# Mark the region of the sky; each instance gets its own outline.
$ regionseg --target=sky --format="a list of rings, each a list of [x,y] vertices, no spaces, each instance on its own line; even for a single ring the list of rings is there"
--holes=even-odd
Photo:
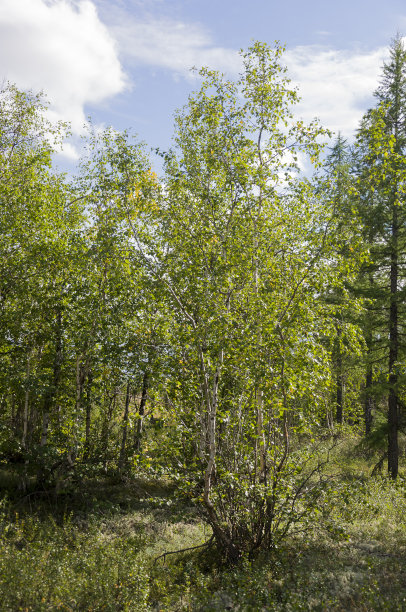
[[[118,130],[129,129],[152,148],[168,149],[171,144],[174,111],[186,103],[188,94],[199,85],[190,68],[205,65],[223,71],[231,78],[236,76],[240,67],[238,51],[258,39],[273,45],[276,40],[287,46],[284,60],[294,85],[298,86],[301,99],[295,114],[308,121],[317,116],[324,126],[351,139],[362,115],[373,103],[372,94],[378,83],[383,63],[388,55],[388,47],[394,36],[406,34],[406,2],[397,0],[256,0],[0,0],[0,81],[9,80],[23,90],[44,91],[49,101],[51,118],[70,121],[73,137],[59,157],[61,167],[74,166],[80,154],[80,138],[89,115],[96,126],[111,126]]]

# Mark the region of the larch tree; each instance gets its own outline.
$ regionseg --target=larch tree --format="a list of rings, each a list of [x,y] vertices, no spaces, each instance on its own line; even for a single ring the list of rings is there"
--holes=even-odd
[[[370,242],[372,264],[370,270],[375,290],[373,297],[375,308],[379,307],[386,321],[382,344],[386,354],[387,366],[385,385],[387,392],[388,452],[388,470],[391,477],[396,478],[398,473],[399,451],[398,438],[404,381],[401,364],[404,353],[404,344],[402,340],[405,313],[404,308],[405,287],[406,207],[405,197],[406,163],[406,52],[401,39],[397,37],[390,50],[390,60],[384,64],[381,84],[375,93],[378,105],[364,116],[358,135],[358,146],[360,154],[359,177],[360,210]]]

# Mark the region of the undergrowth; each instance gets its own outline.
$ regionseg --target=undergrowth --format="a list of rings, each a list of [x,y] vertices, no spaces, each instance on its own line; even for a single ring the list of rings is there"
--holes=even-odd
[[[283,545],[253,560],[245,558],[236,567],[228,568],[213,548],[205,547],[161,557],[164,553],[197,546],[210,539],[210,533],[192,507],[178,498],[169,482],[136,479],[126,482],[106,478],[81,483],[74,490],[58,496],[36,492],[23,496],[12,490],[5,491],[0,510],[0,610],[9,611],[131,611],[190,610],[204,611],[319,610],[406,610],[406,569],[404,562],[406,551],[406,488],[402,477],[395,483],[382,476],[370,476],[374,458],[365,459],[354,441],[337,447],[327,468],[331,486],[320,506],[317,522],[301,533],[287,537]]]

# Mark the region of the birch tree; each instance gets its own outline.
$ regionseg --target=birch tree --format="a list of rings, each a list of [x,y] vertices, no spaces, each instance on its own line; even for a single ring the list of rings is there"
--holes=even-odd
[[[218,548],[233,563],[244,552],[251,554],[270,546],[286,533],[298,515],[288,510],[305,491],[291,455],[290,438],[293,430],[308,427],[322,419],[320,395],[331,379],[324,339],[332,331],[327,305],[317,298],[332,283],[340,283],[340,259],[331,267],[335,220],[333,212],[321,202],[312,184],[299,173],[299,155],[317,162],[322,131],[316,122],[307,126],[293,119],[291,108],[298,98],[281,63],[283,48],[256,43],[242,57],[243,70],[238,81],[230,81],[221,74],[207,69],[200,70],[201,88],[189,98],[188,104],[176,116],[175,150],[166,155],[166,174],[162,194],[154,204],[150,203],[148,217],[137,216],[131,225],[138,250],[155,282],[157,295],[171,317],[171,347],[175,380],[169,395],[178,416],[183,445],[188,445],[182,469],[184,482],[212,528]]]

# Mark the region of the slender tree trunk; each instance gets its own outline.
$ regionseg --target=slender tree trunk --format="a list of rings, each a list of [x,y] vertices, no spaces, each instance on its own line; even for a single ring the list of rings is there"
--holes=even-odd
[[[30,355],[27,360],[27,364],[26,373],[27,380],[25,392],[24,408],[23,421],[23,431],[21,444],[23,449],[26,449],[27,439],[28,427],[29,405],[29,388],[30,366]]]
[[[90,440],[91,418],[92,395],[92,391],[93,375],[92,370],[89,370],[87,381],[86,390],[86,415],[85,432],[84,455],[84,459],[88,459],[90,454]]]
[[[28,425],[26,442],[29,447],[30,441],[31,443],[32,436],[36,426],[38,418],[38,415],[36,407],[34,402],[31,402],[29,406],[29,412]]]
[[[342,331],[339,324],[337,327],[336,352],[336,419],[337,423],[342,424],[343,422],[343,372],[342,355],[340,343]]]
[[[71,453],[72,458],[74,461],[77,457],[79,444],[79,435],[80,417],[80,413],[82,405],[82,398],[84,381],[85,377],[85,373],[84,368],[79,355],[78,354],[76,362],[76,383],[75,404],[73,436],[73,445]]]
[[[47,390],[44,398],[43,413],[42,428],[40,444],[42,446],[46,445],[47,441],[50,414],[56,393],[57,393],[60,378],[62,358],[62,315],[60,309],[57,314],[56,321],[55,349],[54,356],[52,379],[48,389]]]
[[[373,367],[371,362],[372,342],[372,330],[367,327],[367,331],[365,337],[367,349],[366,360],[365,385],[364,404],[364,419],[365,435],[367,435],[371,432],[373,415],[372,417],[372,411],[374,403],[372,394],[373,376]],[[373,278],[371,273],[369,278],[371,290],[373,286]]]
[[[215,470],[216,446],[216,425],[219,381],[220,371],[223,361],[224,355],[222,347],[219,352],[218,364],[213,381],[212,388],[210,391],[208,376],[204,361],[203,349],[200,346],[200,358],[203,392],[206,402],[208,418],[207,432],[208,456],[204,479],[204,492],[203,496],[205,504],[213,521],[215,514],[212,502],[210,498],[213,474]]]
[[[397,368],[399,337],[398,332],[398,297],[397,293],[398,289],[398,213],[396,205],[394,203],[392,214],[392,237],[391,252],[390,275],[390,307],[389,330],[389,386],[388,409],[388,472],[392,478],[396,478],[398,474],[398,460],[399,456],[398,439],[398,428],[399,424],[398,405],[398,377]]]
[[[107,461],[108,447],[110,435],[110,423],[111,423],[115,407],[116,399],[117,395],[117,391],[115,390],[113,395],[110,399],[108,409],[106,413],[102,435],[102,445],[104,457],[103,458],[103,467],[105,471],[107,468]]]
[[[257,415],[257,435],[255,443],[256,447],[254,451],[258,450],[259,458],[259,478],[262,483],[266,480],[266,448],[264,430],[263,405],[263,392],[259,385],[255,391]],[[259,264],[257,256],[258,243],[257,228],[255,223],[255,238],[254,242],[255,250],[255,270],[254,274],[255,290],[257,297],[259,293]],[[259,195],[259,212],[262,208],[262,188]],[[262,335],[261,323],[259,320],[260,330],[258,335],[259,337],[259,344],[261,343]],[[258,145],[260,162],[262,167],[262,160],[259,140]]]
[[[368,363],[367,368],[365,382],[364,414],[365,434],[366,436],[371,432],[372,422],[372,411],[373,405],[372,390],[373,376],[372,365]]]
[[[204,398],[202,398],[201,407],[199,416],[200,424],[200,435],[198,449],[198,456],[201,461],[204,461],[205,457],[205,451],[207,443],[207,414],[205,408],[205,403]]]
[[[11,395],[11,404],[10,421],[10,425],[11,429],[15,431],[15,433],[17,433],[16,431],[15,412],[15,403],[16,405],[15,399],[15,395],[13,392]]]
[[[128,421],[130,398],[130,381],[128,381],[127,386],[124,412],[122,426],[122,437],[120,454],[119,463],[119,469],[122,470],[124,466],[125,462],[125,456],[127,435],[128,425]]]
[[[266,480],[265,441],[264,431],[263,410],[263,394],[262,389],[257,388],[256,392],[257,408],[257,433],[259,456],[259,478],[261,482],[267,481]]]
[[[75,399],[74,420],[73,418],[74,424],[74,430],[73,434],[74,438],[73,441],[75,448],[76,446],[77,438],[78,434],[77,433],[79,417],[79,413],[81,401],[81,378],[80,357],[78,354],[76,359],[75,384]]]
[[[23,419],[24,406],[24,402],[20,399],[16,402],[15,406],[14,423],[14,430],[16,434],[21,434]]]
[[[48,430],[49,422],[49,410],[45,410],[43,411],[42,420],[41,437],[40,442],[40,446],[45,446],[47,443]]]
[[[212,484],[216,469],[216,463],[217,445],[216,441],[218,396],[221,369],[223,364],[224,356],[224,351],[222,347],[220,348],[218,358],[216,371],[213,377],[211,388],[207,371],[205,365],[202,347],[199,347],[203,392],[207,407],[208,417],[207,439],[208,449],[207,455],[208,455],[204,478],[204,483],[203,500],[218,548],[227,555],[228,560],[233,564],[237,562],[240,557],[240,551],[233,541],[229,528],[220,521],[211,499]]]
[[[134,446],[136,454],[139,454],[141,450],[141,443],[143,423],[143,419],[145,412],[145,408],[147,400],[148,393],[149,375],[147,370],[143,374],[142,391],[141,398],[139,406],[137,424],[135,434]]]

